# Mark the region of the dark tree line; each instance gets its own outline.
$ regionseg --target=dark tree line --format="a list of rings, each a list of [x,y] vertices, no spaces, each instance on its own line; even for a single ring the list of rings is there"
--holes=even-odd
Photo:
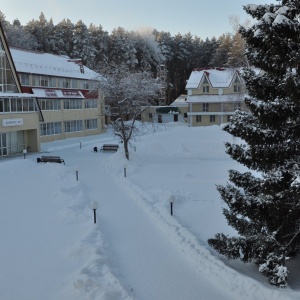
[[[85,65],[97,72],[109,65],[124,64],[131,69],[151,71],[154,76],[160,76],[164,78],[166,83],[165,103],[169,104],[181,94],[185,93],[185,83],[193,69],[207,67],[237,67],[244,66],[246,62],[243,55],[244,49],[244,43],[237,29],[231,34],[224,34],[218,38],[202,39],[189,33],[183,35],[179,34],[173,36],[168,32],[154,30],[150,32],[138,32],[128,31],[120,27],[113,30],[110,34],[100,25],[91,24],[87,26],[80,19],[75,25],[67,18],[55,25],[52,19],[47,20],[42,12],[37,20],[32,20],[23,26],[17,18],[13,23],[6,21],[4,14],[0,12],[0,19],[10,46],[68,56],[72,58],[81,59]]]

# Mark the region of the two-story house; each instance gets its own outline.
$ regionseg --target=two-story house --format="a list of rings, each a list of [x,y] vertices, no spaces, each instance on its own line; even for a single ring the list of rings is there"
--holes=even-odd
[[[191,126],[198,126],[219,125],[228,122],[231,115],[233,115],[235,110],[240,109],[245,110],[246,108],[244,103],[245,85],[238,69],[228,68],[213,68],[209,69],[199,69],[192,72],[187,82],[186,88],[187,92],[187,98],[186,102],[188,105],[188,124]]]

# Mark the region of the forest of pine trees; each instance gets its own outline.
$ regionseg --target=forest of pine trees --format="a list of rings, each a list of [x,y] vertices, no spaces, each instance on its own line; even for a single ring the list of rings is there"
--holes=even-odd
[[[233,34],[227,33],[217,38],[201,38],[188,33],[183,35],[179,33],[173,36],[168,32],[153,30],[149,32],[130,32],[120,27],[115,29],[110,33],[104,30],[101,25],[97,26],[93,24],[87,25],[80,19],[75,25],[68,19],[64,19],[57,24],[53,24],[53,19],[47,20],[42,12],[39,19],[30,21],[23,26],[17,18],[11,23],[7,21],[4,14],[0,12],[0,19],[6,35],[9,46],[69,56],[71,58],[81,59],[87,67],[98,72],[109,64],[126,64],[129,68],[141,70],[150,70],[154,76],[161,75],[161,66],[164,66],[164,74],[166,82],[166,104],[170,104],[180,95],[185,93],[185,83],[193,69],[207,67],[237,67],[244,66],[246,62],[244,55],[244,43],[237,28],[233,28]],[[238,24],[237,19],[233,23]]]

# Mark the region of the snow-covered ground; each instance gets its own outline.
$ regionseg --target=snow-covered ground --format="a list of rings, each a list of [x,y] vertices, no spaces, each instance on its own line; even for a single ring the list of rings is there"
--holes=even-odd
[[[117,153],[93,153],[93,146],[100,148],[103,143],[117,142],[110,133],[79,139],[71,139],[43,144],[42,153],[29,153],[24,160],[23,156],[0,159],[1,197],[0,224],[1,247],[0,252],[0,299],[7,300],[132,300],[208,300],[300,299],[299,260],[294,261],[290,276],[290,286],[283,290],[272,287],[266,282],[266,278],[258,274],[256,266],[244,264],[221,257],[207,245],[207,239],[219,232],[235,234],[232,228],[228,227],[222,212],[223,204],[214,185],[226,183],[228,168],[243,170],[242,166],[231,160],[224,152],[224,141],[232,141],[232,137],[228,135],[217,126],[196,128],[171,123],[156,128],[155,133],[150,131],[135,142],[130,154],[130,161],[125,161],[122,146]],[[36,158],[46,154],[62,156],[67,164],[37,164]],[[97,223],[94,225],[92,203],[97,202]],[[172,217],[169,201],[174,198]]]

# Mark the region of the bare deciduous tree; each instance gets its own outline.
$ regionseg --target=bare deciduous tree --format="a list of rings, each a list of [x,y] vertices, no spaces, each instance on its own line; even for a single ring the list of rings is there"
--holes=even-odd
[[[129,140],[138,132],[135,123],[140,117],[142,112],[148,107],[155,103],[158,99],[161,86],[161,82],[159,78],[154,78],[151,72],[131,70],[126,65],[120,65],[118,66],[113,66],[101,71],[104,79],[100,81],[100,85],[99,87],[105,98],[105,103],[109,108],[109,112],[110,122],[114,130],[114,134],[120,138],[124,146],[125,157],[129,160]]]

